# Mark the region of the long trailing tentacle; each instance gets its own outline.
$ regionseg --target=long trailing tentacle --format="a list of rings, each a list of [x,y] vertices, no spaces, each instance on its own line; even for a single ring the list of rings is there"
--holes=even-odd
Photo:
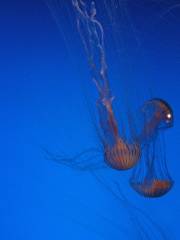
[[[101,150],[94,148],[90,148],[83,151],[79,153],[72,157],[70,157],[62,155],[57,154],[57,155],[52,153],[45,148],[43,147],[42,149],[45,157],[46,159],[51,160],[61,165],[62,165],[81,171],[89,171],[107,168],[107,167],[102,158],[103,158],[103,154],[102,154]]]
[[[128,230],[127,226],[123,226],[119,223],[117,222],[113,222],[113,220],[109,219],[106,215],[101,213],[100,210],[92,208],[86,203],[80,199],[76,199],[76,197],[75,196],[71,194],[68,194],[64,197],[68,197],[66,198],[72,200],[73,198],[73,202],[76,201],[79,205],[80,203],[82,207],[87,209],[92,213],[96,215],[96,217],[98,217],[106,223],[114,228],[114,230],[116,230],[122,234],[122,233],[126,235],[127,235],[128,231]]]
[[[76,0],[72,0],[72,3],[76,11],[77,17],[77,24],[78,30],[82,40],[87,56],[90,66],[92,73],[94,83],[95,82],[97,89],[99,93],[102,98],[106,97],[107,98],[111,97],[110,93],[109,82],[107,74],[107,66],[105,53],[104,46],[104,34],[102,26],[98,20],[97,22],[96,15],[96,10],[95,5],[93,1],[91,3],[90,9],[88,12],[86,5],[82,0],[80,1]]]
[[[92,172],[91,172],[96,179],[101,184],[126,208],[130,217],[131,222],[136,229],[139,235],[139,239],[146,240],[168,240],[168,239],[162,228],[147,214],[144,211],[137,207],[127,199],[127,198],[123,193],[122,189],[121,189],[119,184],[116,180],[114,183],[116,187],[117,191],[115,190],[103,181],[103,180],[98,173],[98,176],[93,170]]]

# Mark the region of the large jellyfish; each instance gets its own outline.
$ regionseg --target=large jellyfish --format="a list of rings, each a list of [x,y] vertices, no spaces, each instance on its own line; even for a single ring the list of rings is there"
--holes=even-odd
[[[90,8],[88,12],[86,4],[82,1],[73,0],[72,2],[77,14],[77,26],[85,48],[90,66],[91,71],[93,80],[95,84],[99,94],[99,98],[97,101],[97,105],[99,120],[99,133],[103,148],[105,162],[112,167],[116,169],[125,170],[131,168],[136,164],[139,159],[141,154],[140,147],[138,143],[134,142],[132,138],[128,141],[124,139],[120,133],[114,112],[113,107],[113,103],[114,97],[111,92],[109,84],[106,60],[104,46],[104,36],[103,29],[100,23],[96,18],[96,11],[95,4],[92,0]]]

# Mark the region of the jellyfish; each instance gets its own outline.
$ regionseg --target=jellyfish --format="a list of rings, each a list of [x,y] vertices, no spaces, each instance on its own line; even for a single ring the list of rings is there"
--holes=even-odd
[[[173,186],[174,182],[170,175],[167,165],[166,155],[165,148],[165,140],[163,134],[164,133],[159,133],[154,140],[147,144],[144,147],[141,159],[137,165],[133,170],[132,175],[129,181],[131,186],[136,192],[145,197],[149,197],[152,198],[156,197],[160,197],[164,195],[170,191]]]
[[[115,98],[112,94],[110,87],[108,76],[107,67],[104,44],[104,35],[103,28],[101,24],[96,18],[96,11],[95,4],[92,0],[90,8],[88,12],[86,5],[83,1],[73,0],[72,1],[77,17],[77,27],[84,45],[88,59],[92,76],[92,79],[95,84],[99,97],[96,103],[99,120],[99,134],[103,148],[104,159],[107,164],[113,168],[120,170],[125,170],[133,167],[137,163],[140,158],[141,152],[140,146],[138,142],[134,142],[123,138],[123,137],[120,133],[115,115],[113,106],[113,102]]]
[[[157,136],[159,132],[167,129],[172,127],[174,122],[173,111],[169,104],[164,100],[159,98],[154,98],[145,102],[142,107],[141,112],[141,113],[143,117],[143,121],[141,122],[142,128],[141,132],[138,137],[138,140],[141,145],[147,144],[154,140]]]
[[[174,183],[169,173],[166,162],[165,143],[164,133],[167,129],[172,127],[174,120],[173,111],[169,104],[165,101],[159,98],[155,98],[145,102],[142,108],[143,118],[144,123],[141,132],[138,139],[141,144],[142,154],[141,159],[137,165],[133,170],[133,173],[130,179],[130,184],[133,189],[140,194],[146,197],[159,197],[164,195],[169,192],[172,187]]]

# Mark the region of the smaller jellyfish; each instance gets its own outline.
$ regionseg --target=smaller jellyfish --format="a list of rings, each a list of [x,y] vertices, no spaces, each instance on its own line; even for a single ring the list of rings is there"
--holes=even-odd
[[[154,98],[145,102],[141,110],[141,112],[143,116],[143,123],[140,123],[143,127],[138,137],[138,142],[142,145],[147,144],[152,141],[157,137],[158,133],[160,130],[164,130],[173,126],[174,119],[173,115],[173,111],[169,104],[165,101],[159,98]]]
[[[141,159],[137,165],[133,170],[132,175],[130,179],[130,184],[133,189],[140,194],[146,197],[159,197],[164,195],[169,192],[172,187],[174,183],[169,173],[167,166],[166,159],[165,146],[164,131],[173,126],[174,118],[173,114],[173,110],[167,102],[163,100],[158,98],[154,98],[145,102],[142,109],[143,115],[143,122],[141,132],[138,139],[141,145],[142,155]]]
[[[174,183],[174,182],[171,177],[168,170],[166,161],[165,146],[164,137],[160,133],[157,138],[150,143],[150,144],[144,146],[142,157],[140,161],[134,169],[131,177],[129,181],[132,188],[141,195],[147,197],[151,198],[160,197],[164,195],[170,191]]]

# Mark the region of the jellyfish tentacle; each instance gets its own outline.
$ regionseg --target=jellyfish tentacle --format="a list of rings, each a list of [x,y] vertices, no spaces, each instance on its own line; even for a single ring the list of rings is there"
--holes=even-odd
[[[61,155],[57,155],[52,153],[48,150],[46,148],[42,148],[44,154],[46,159],[49,160],[51,160],[57,163],[65,166],[70,167],[74,169],[82,171],[86,171],[102,169],[107,168],[107,167],[103,160],[102,161],[103,154],[101,150],[94,148],[90,148],[83,151],[77,154],[73,157],[70,157]]]
[[[119,183],[116,181],[114,181],[114,185],[116,186],[117,191],[115,190],[106,183],[105,182],[100,175],[93,171],[91,171],[91,173],[100,184],[104,186],[106,190],[112,194],[121,204],[127,211],[130,218],[130,220],[132,224],[135,228],[138,234],[138,239],[140,239],[145,240],[143,239],[149,240],[153,239],[154,240],[161,240],[159,239],[165,240],[169,240],[164,232],[164,231],[149,215],[129,201],[125,195],[120,187]]]
[[[130,202],[124,194],[121,188],[120,187],[119,183],[116,180],[115,184],[117,188],[119,194],[118,197],[118,199],[120,194],[121,198],[119,198],[123,201],[124,205],[125,206],[126,206],[128,211],[130,211],[129,213],[133,214],[138,222],[142,224],[141,225],[143,224],[143,218],[141,222],[140,219],[139,217],[138,219],[138,214],[144,218],[147,222],[150,229],[150,224],[151,226],[151,227],[156,229],[160,235],[163,240],[168,240],[163,230],[151,217],[151,216],[146,213],[141,209],[136,206],[131,202]],[[155,236],[155,230],[154,232],[152,228],[152,230],[150,234],[149,239],[152,239],[151,237],[154,236],[153,239],[154,239],[160,240],[158,236]],[[148,234],[146,230],[146,232],[146,237]],[[144,230],[145,232],[145,229]]]
[[[107,66],[105,58],[103,29],[100,23],[96,19],[96,11],[95,6],[93,1],[91,5],[90,13],[89,14],[86,8],[86,4],[78,1],[77,0],[73,0],[72,3],[75,8],[77,16],[77,25],[79,33],[83,43],[92,72],[93,77],[96,81],[101,89],[101,93],[107,97],[109,94],[109,86],[107,76]]]

